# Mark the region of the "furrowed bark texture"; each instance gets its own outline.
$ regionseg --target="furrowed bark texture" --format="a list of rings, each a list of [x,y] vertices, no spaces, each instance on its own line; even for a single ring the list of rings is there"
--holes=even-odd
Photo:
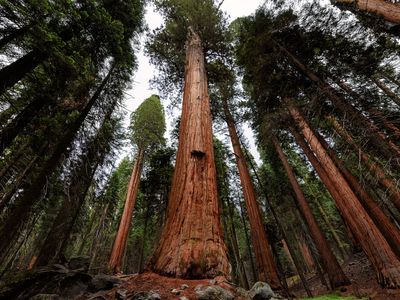
[[[125,251],[126,245],[134,209],[138,190],[143,163],[144,155],[144,150],[139,148],[137,157],[131,176],[128,188],[127,195],[122,216],[120,222],[119,226],[118,231],[115,238],[109,262],[109,268],[114,272],[119,272],[122,260],[123,255]]]
[[[354,106],[335,94],[335,92],[329,84],[320,78],[313,72],[288,50],[277,42],[271,39],[272,44],[285,54],[292,63],[313,82],[314,82],[323,93],[327,95],[337,109],[344,115],[350,117],[355,124],[364,130],[368,133],[369,142],[390,162],[392,166],[398,170],[400,170],[400,162],[396,159],[400,154],[400,148],[396,145],[386,139],[385,135],[365,116],[358,111]]]
[[[185,80],[179,143],[176,161],[176,165],[167,209],[166,222],[159,245],[152,258],[151,266],[154,271],[169,276],[185,278],[209,278],[219,275],[229,276],[230,268],[228,260],[219,217],[220,213],[218,203],[216,174],[212,136],[212,129],[206,72],[203,52],[198,34],[193,33],[188,38],[186,53]]]
[[[245,159],[236,130],[232,115],[229,110],[226,100],[223,100],[223,107],[226,120],[237,165],[239,173],[245,202],[248,214],[253,248],[256,260],[258,280],[266,282],[274,289],[280,289],[282,288],[269,241],[266,234],[260,210],[256,198],[249,171]]]
[[[346,222],[357,239],[374,267],[377,275],[378,282],[383,286],[392,288],[396,288],[400,287],[400,262],[386,240],[367,213],[348,184],[344,179],[340,172],[322,145],[318,140],[307,123],[301,115],[297,108],[289,104],[288,108],[291,115],[299,127],[321,165],[329,177],[333,186],[341,196],[338,198],[334,197],[336,201],[337,206]]]
[[[352,4],[356,6],[359,10],[364,11],[375,14],[381,17],[390,22],[400,24],[400,4],[391,3],[383,0],[335,0],[340,4]]]
[[[346,130],[333,116],[327,116],[326,118],[331,121],[335,129],[343,139],[347,141],[354,149],[358,153],[362,160],[379,181],[379,184],[389,192],[389,197],[398,210],[400,211],[400,191],[396,183],[392,178],[388,177],[384,170],[365,153],[356,145],[354,140],[350,134]]]
[[[314,241],[320,255],[324,270],[327,272],[330,283],[333,288],[350,284],[350,282],[345,275],[336,258],[330,248],[328,242],[313,215],[310,207],[304,195],[291,167],[276,138],[273,138],[273,143],[283,165],[296,196],[299,205]]]

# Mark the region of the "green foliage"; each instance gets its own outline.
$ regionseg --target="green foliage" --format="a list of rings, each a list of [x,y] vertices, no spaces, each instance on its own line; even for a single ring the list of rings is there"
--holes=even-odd
[[[185,45],[189,31],[189,27],[193,29],[201,38],[206,61],[208,64],[217,59],[229,60],[230,40],[231,38],[227,26],[226,16],[218,9],[213,0],[155,0],[155,5],[165,19],[165,24],[155,30],[150,36],[146,43],[146,52],[150,57],[152,62],[161,72],[160,76],[156,81],[160,91],[164,92],[166,97],[170,97],[175,88],[180,86],[182,82],[184,74],[185,58]],[[213,81],[213,77],[209,76],[208,80]]]
[[[131,116],[131,123],[130,127],[132,143],[136,145],[140,150],[148,151],[164,143],[164,134],[166,128],[164,110],[160,100],[158,96],[154,95],[145,100],[136,110]]]

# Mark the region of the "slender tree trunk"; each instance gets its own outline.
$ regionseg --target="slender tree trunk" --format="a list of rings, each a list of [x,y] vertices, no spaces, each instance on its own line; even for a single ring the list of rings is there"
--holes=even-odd
[[[41,97],[35,100],[29,104],[5,127],[0,131],[0,156],[6,148],[10,145],[15,138],[25,127],[35,116],[38,112],[46,103],[45,99]]]
[[[129,184],[125,203],[119,226],[114,242],[109,262],[109,268],[115,273],[120,272],[121,263],[123,254],[126,246],[130,228],[138,191],[143,164],[144,158],[144,149],[139,148],[136,160],[131,176]]]
[[[86,243],[87,245],[88,238],[91,234],[94,226],[97,215],[98,209],[96,209],[92,216],[91,216],[89,225],[87,225],[87,227],[83,235],[82,234],[82,239],[79,247],[77,253],[78,256],[81,256],[85,247]]]
[[[252,270],[253,280],[254,283],[257,282],[257,275],[255,263],[253,257],[253,253],[251,249],[250,238],[248,234],[248,231],[244,214],[244,209],[241,201],[240,203],[240,210],[241,220],[243,225],[246,243],[248,255],[249,255],[251,270]]]
[[[67,194],[53,224],[52,228],[48,234],[36,261],[36,266],[42,266],[58,262],[60,259],[67,245],[67,242],[85,199],[93,177],[98,165],[97,163],[91,164],[93,162],[89,160],[80,166],[79,170],[72,180],[68,188]]]
[[[383,70],[380,70],[381,76],[382,74],[384,78],[385,77],[393,83],[397,85],[400,89],[400,81],[394,76]]]
[[[149,204],[147,204],[146,213],[145,218],[143,231],[141,243],[140,248],[140,252],[138,266],[138,271],[139,273],[143,271],[144,259],[144,250],[146,245],[146,241],[148,225],[148,220],[150,216],[149,211]]]
[[[393,132],[396,138],[400,137],[400,130],[397,126],[392,123],[375,108],[371,107],[371,105],[368,105],[366,99],[353,90],[349,85],[339,80],[340,81],[335,81],[337,85],[341,88],[347,93],[354,98],[357,99],[358,103],[361,104],[364,109],[368,112],[371,117],[375,117],[389,132]]]
[[[392,91],[383,83],[380,80],[374,76],[372,76],[371,79],[382,91],[398,105],[400,106],[400,97],[397,95]]]
[[[179,143],[174,174],[167,211],[166,223],[158,247],[153,256],[152,263],[153,270],[159,273],[175,277],[190,278],[206,278],[213,277],[219,274],[229,276],[229,265],[219,217],[220,213],[218,203],[216,173],[213,149],[211,116],[204,56],[200,38],[195,32],[190,33],[186,47],[185,81]]]
[[[289,105],[289,111],[293,118],[300,128],[304,136],[320,162],[335,187],[340,193],[343,198],[338,198],[342,201],[337,201],[336,204],[371,262],[374,266],[377,272],[378,282],[384,286],[393,288],[400,287],[400,262],[384,237],[380,232],[366,212],[347,183],[343,178],[333,162],[308,125],[295,107]]]
[[[8,44],[13,42],[22,36],[28,31],[31,26],[28,26],[28,25],[14,30],[0,39],[0,49],[1,49]]]
[[[278,216],[272,203],[267,194],[266,189],[262,184],[257,171],[254,165],[248,155],[246,150],[245,152],[246,156],[247,157],[251,167],[259,185],[264,192],[265,200],[266,198],[266,203],[269,208],[271,212],[284,241],[287,241],[288,251],[294,255],[295,255],[295,250],[291,243],[290,243],[288,235],[281,221]],[[303,286],[306,292],[309,297],[313,297],[312,293],[309,287],[306,279],[302,272],[301,267],[300,261],[296,258],[293,262],[300,277]],[[287,288],[286,278],[283,278],[284,283],[284,287]],[[289,291],[287,291],[289,297]],[[242,146],[243,148],[243,143]]]
[[[342,4],[346,4],[355,5],[359,10],[375,14],[380,17],[383,17],[387,21],[397,24],[400,24],[400,6],[396,3],[391,3],[387,1],[383,0],[336,0],[337,3]]]
[[[335,129],[340,135],[343,139],[349,143],[359,155],[363,161],[375,176],[378,180],[381,186],[389,191],[389,197],[400,212],[400,192],[399,188],[396,183],[393,179],[388,177],[378,164],[371,159],[367,154],[363,152],[363,150],[356,145],[353,139],[349,133],[339,123],[334,117],[328,115],[327,119],[332,122]]]
[[[65,153],[68,151],[68,147],[73,141],[77,132],[104,89],[113,71],[114,67],[113,66],[103,81],[74,122],[70,125],[64,135],[60,138],[48,160],[44,164],[42,168],[29,186],[23,193],[23,194],[17,201],[0,225],[0,263],[3,259],[3,253],[6,253],[12,243],[13,240],[18,237],[18,233],[20,228],[28,218],[32,208],[41,198],[42,192],[47,182],[48,177],[52,174],[59,165],[60,161]]]
[[[275,41],[271,39],[271,43],[286,55],[292,63],[312,81],[319,87],[322,92],[326,94],[333,103],[336,108],[340,110],[343,114],[348,115],[357,125],[360,128],[367,131],[369,135],[368,137],[370,142],[374,145],[376,149],[390,161],[396,169],[400,170],[400,162],[392,158],[400,157],[400,148],[386,140],[385,135],[379,131],[379,129],[349,103],[348,103],[336,95],[330,85],[323,81],[298,59],[285,48]]]
[[[6,207],[12,198],[14,194],[18,189],[22,182],[26,177],[26,176],[32,169],[36,162],[44,153],[47,148],[48,144],[47,145],[47,141],[39,150],[37,154],[35,154],[29,162],[24,168],[18,175],[18,176],[12,183],[8,183],[8,189],[5,191],[0,200],[0,212]]]
[[[11,168],[12,167],[14,166],[16,161],[19,161],[21,157],[25,154],[25,150],[27,149],[28,145],[28,143],[24,143],[16,152],[11,158],[8,158],[8,162],[7,163],[3,165],[0,171],[0,178],[3,178]]]
[[[233,119],[228,107],[226,100],[224,98],[223,103],[224,112],[230,135],[232,145],[239,173],[248,215],[251,233],[252,242],[256,260],[258,280],[268,282],[272,289],[282,289],[279,278],[271,248],[268,238],[265,232],[260,210],[256,198],[250,175],[243,152],[240,146],[240,142],[238,137]]]
[[[104,225],[104,222],[106,218],[110,204],[109,201],[105,206],[96,229],[95,234],[93,238],[92,243],[90,247],[90,252],[89,250],[90,257],[89,270],[91,269],[96,258],[97,254],[98,247],[98,243],[101,239]]]
[[[342,256],[343,260],[347,257],[347,252],[345,248],[344,244],[330,221],[325,211],[316,197],[314,197],[314,203],[316,203],[318,209],[324,221],[332,235],[332,236],[335,241],[340,252]]]
[[[311,210],[291,167],[276,138],[273,137],[272,141],[286,171],[300,207],[302,211],[304,218],[308,225],[316,246],[321,256],[321,260],[324,270],[327,272],[330,283],[333,288],[350,284],[350,282],[344,273],[336,258],[330,248],[328,242],[314,217]]]
[[[22,57],[9,65],[5,67],[0,70],[0,96],[8,89],[12,87],[25,76],[25,75],[33,70],[48,57],[44,54],[37,50],[33,50]]]
[[[341,172],[347,182],[352,189],[358,197],[358,198],[363,205],[374,222],[386,239],[398,257],[400,258],[400,232],[385,214],[379,206],[364,189],[358,181],[344,165],[343,163],[337,156],[332,149],[330,149],[328,145],[321,137],[317,132],[316,136],[318,140],[330,156],[330,157],[334,162]]]
[[[246,272],[243,261],[241,257],[240,252],[239,245],[238,245],[236,229],[234,224],[233,211],[232,204],[228,196],[227,201],[229,220],[229,225],[231,234],[232,246],[234,253],[236,262],[240,271],[240,278],[243,287],[247,290],[250,288]]]

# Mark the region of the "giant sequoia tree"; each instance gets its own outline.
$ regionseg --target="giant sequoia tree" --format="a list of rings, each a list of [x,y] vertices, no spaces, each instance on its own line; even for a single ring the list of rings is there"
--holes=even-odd
[[[383,45],[377,38],[377,43],[373,45],[368,44],[363,35],[350,35],[347,28],[349,24],[340,20],[333,12],[314,4],[309,6],[309,14],[331,16],[326,19],[319,18],[313,19],[308,16],[307,22],[303,23],[290,10],[274,12],[263,9],[258,10],[255,15],[239,21],[238,63],[244,68],[244,82],[251,97],[252,120],[261,141],[266,141],[271,128],[286,134],[290,130],[314,167],[333,198],[347,225],[355,236],[377,271],[377,279],[383,286],[399,287],[398,230],[379,204],[382,199],[371,196],[353,175],[355,163],[350,157],[345,157],[347,167],[335,152],[343,153],[338,141],[331,145],[324,139],[332,133],[331,129],[322,123],[323,115],[330,113],[346,125],[361,147],[372,156],[365,158],[369,165],[375,165],[378,161],[387,163],[390,170],[380,177],[391,177],[398,168],[399,149],[391,132],[398,127],[387,120],[380,122],[375,121],[380,111],[396,112],[390,109],[395,101],[392,91],[385,92],[383,99],[376,95],[378,86],[371,84],[369,78],[381,68],[378,64],[384,64],[387,55],[396,55],[395,47],[386,53],[382,52]],[[287,98],[293,98],[300,102],[305,109],[310,122],[308,123],[298,110]],[[320,30],[328,25],[336,29],[336,35],[329,29]],[[351,60],[349,51],[340,51],[341,47],[352,49]],[[366,34],[366,30],[359,26],[357,30]],[[396,189],[390,192],[390,198],[397,193]],[[292,118],[287,117],[289,111]]]
[[[152,56],[154,62],[159,62],[164,66],[163,71],[171,71],[178,78],[184,74],[184,91],[179,133],[179,143],[175,169],[167,210],[166,222],[160,242],[151,262],[152,268],[157,272],[171,276],[190,278],[199,278],[212,277],[218,274],[229,275],[229,264],[226,253],[226,248],[220,223],[215,164],[214,160],[210,106],[206,68],[206,55],[214,51],[218,54],[220,45],[222,16],[214,5],[213,1],[205,0],[203,1],[156,1],[157,5],[166,18],[166,25],[159,29],[148,44],[148,50]],[[162,44],[164,40],[169,40],[168,44]]]
[[[137,150],[136,160],[134,165],[129,183],[124,209],[114,243],[110,259],[109,266],[114,272],[119,272],[121,261],[126,245],[131,222],[134,209],[142,170],[145,156],[152,152],[164,142],[165,123],[165,119],[162,105],[158,96],[153,95],[142,103],[132,115],[131,125],[132,137],[132,143],[136,146]]]

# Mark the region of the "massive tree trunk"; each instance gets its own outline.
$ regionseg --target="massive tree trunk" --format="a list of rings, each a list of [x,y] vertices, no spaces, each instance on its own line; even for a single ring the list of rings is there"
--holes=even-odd
[[[218,203],[216,173],[213,148],[211,116],[204,56],[200,38],[195,32],[190,33],[186,47],[185,81],[178,150],[176,160],[176,165],[167,209],[166,222],[158,247],[153,256],[151,266],[154,271],[170,276],[185,278],[208,278],[220,275],[229,276],[230,267],[223,238],[223,233],[219,217],[220,213]]]
[[[324,270],[326,271],[332,288],[350,284],[350,282],[345,275],[336,258],[332,252],[326,239],[323,233],[313,215],[306,199],[297,180],[291,167],[276,138],[273,136],[273,143],[288,176],[290,182],[294,191],[305,220],[309,227],[311,235],[320,254]]]
[[[400,192],[395,181],[391,178],[387,176],[387,175],[378,164],[371,159],[367,154],[362,151],[362,149],[357,146],[351,136],[334,117],[330,116],[325,117],[330,121],[331,121],[335,129],[343,139],[349,143],[359,155],[363,161],[378,180],[380,185],[384,188],[388,190],[389,194],[389,197],[400,212]]]
[[[37,50],[33,50],[22,57],[9,65],[5,67],[0,70],[0,96],[8,89],[15,85],[19,81],[28,73],[35,69],[39,64],[45,60],[47,56],[41,52]]]
[[[109,268],[115,273],[120,272],[120,268],[123,255],[124,254],[128,237],[130,228],[138,190],[144,157],[144,150],[139,148],[136,160],[131,176],[129,184],[125,203],[119,226],[114,242],[109,262]]]
[[[288,109],[292,117],[296,122],[320,163],[322,167],[328,175],[335,189],[340,193],[341,197],[337,198],[336,204],[342,215],[374,267],[376,271],[379,283],[386,287],[396,288],[400,287],[400,262],[386,240],[367,213],[346,181],[344,180],[339,171],[307,123],[295,107],[289,105]]]
[[[383,17],[387,21],[397,24],[400,24],[400,5],[397,3],[391,3],[387,1],[383,0],[336,0],[337,3],[342,4],[346,4],[355,5],[355,7],[362,11],[375,14],[380,17]]]
[[[249,171],[240,144],[233,119],[228,107],[228,103],[223,98],[223,106],[225,117],[227,123],[233,149],[234,152],[239,173],[245,202],[249,219],[253,248],[256,260],[258,280],[268,282],[273,289],[282,289],[271,248],[271,247],[266,234],[263,223],[260,209],[257,202]]]
[[[0,225],[0,262],[1,262],[12,244],[12,241],[18,237],[18,233],[20,228],[29,217],[32,208],[40,199],[47,180],[59,165],[60,161],[65,153],[67,153],[69,147],[73,141],[77,132],[92,108],[98,99],[109,80],[114,68],[113,66],[107,75],[103,80],[101,84],[87,103],[85,107],[80,113],[76,120],[70,125],[64,135],[59,139],[50,156],[39,171],[38,174],[24,191],[20,198],[17,199],[15,204],[4,219]]]
[[[316,132],[316,136],[318,140],[322,145],[341,172],[347,182],[352,189],[358,197],[358,198],[363,205],[366,210],[388,242],[391,246],[396,255],[400,258],[400,232],[398,229],[390,220],[375,201],[365,190],[358,181],[344,165],[341,159],[339,159],[333,150],[329,148],[329,147],[325,140]]]
[[[348,115],[356,125],[364,130],[368,133],[368,139],[383,156],[389,161],[390,161],[394,168],[400,170],[400,162],[393,158],[400,156],[400,148],[389,141],[387,141],[385,135],[361,113],[349,103],[340,97],[336,95],[331,86],[321,79],[315,74],[289,51],[277,42],[271,39],[271,43],[288,57],[291,62],[313,82],[318,86],[321,91],[327,95],[337,109],[341,111],[343,115]]]

